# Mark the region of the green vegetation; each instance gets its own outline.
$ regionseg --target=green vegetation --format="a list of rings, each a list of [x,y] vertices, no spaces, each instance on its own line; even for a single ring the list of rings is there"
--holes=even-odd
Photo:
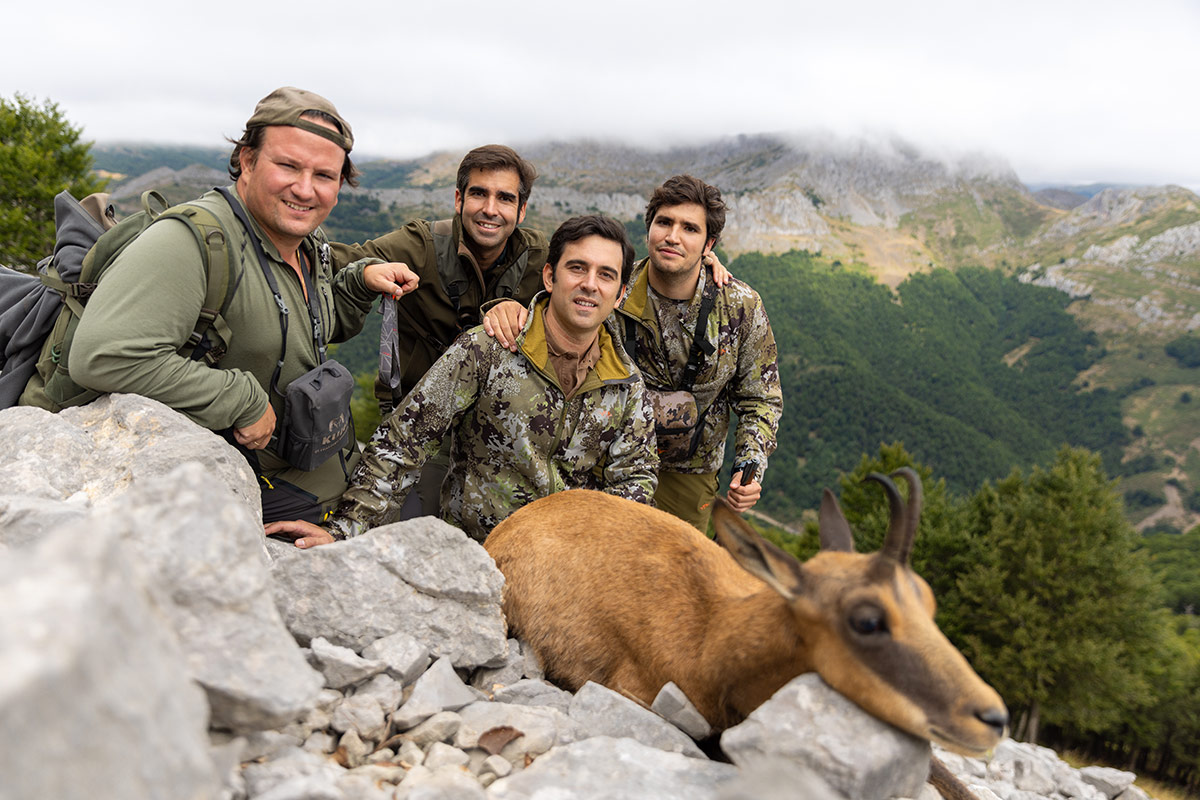
[[[197,164],[224,172],[228,169],[231,146],[219,148],[177,146],[162,146],[138,143],[125,145],[117,144],[97,145],[92,148],[96,169],[121,176],[136,177],[162,167],[178,170]]]
[[[93,177],[90,143],[80,141],[81,129],[72,125],[56,104],[48,100],[38,106],[33,99],[18,93],[10,100],[0,97],[0,195],[5,199],[0,211],[0,264],[16,267],[32,268],[38,261],[52,252],[55,239],[54,196],[67,189],[77,198],[103,190],[107,182]]]
[[[938,600],[937,623],[982,676],[1000,692],[1012,714],[1015,737],[1081,752],[1086,759],[1119,765],[1176,785],[1195,785],[1200,779],[1200,626],[1194,612],[1200,593],[1200,528],[1186,535],[1155,535],[1143,541],[1125,521],[1116,485],[1106,477],[1097,453],[1062,447],[1047,466],[1016,471],[967,495],[955,495],[897,444],[880,447],[877,457],[863,456],[855,468],[839,478],[842,505],[861,553],[879,549],[887,526],[886,504],[879,486],[862,480],[870,471],[887,473],[909,464],[922,476],[926,502],[912,556],[913,568],[929,582]],[[802,537],[776,531],[766,534],[803,558],[816,551],[816,524],[810,522]],[[1163,591],[1171,608],[1181,613],[1173,617],[1163,605]]]
[[[777,340],[785,405],[777,449],[767,474],[762,508],[785,522],[818,504],[820,490],[881,442],[900,440],[942,477],[952,491],[966,491],[1007,474],[1013,465],[1046,464],[1062,443],[1086,447],[1102,454],[1106,467],[1115,472],[1129,436],[1122,425],[1118,397],[1107,390],[1081,391],[1072,382],[1102,354],[1093,334],[1080,329],[1066,309],[1067,297],[1060,292],[1019,283],[993,270],[975,268],[915,274],[897,288],[898,297],[867,277],[828,266],[810,254],[793,252],[781,256],[743,255],[730,268],[763,296]]]
[[[1165,344],[1164,352],[1186,368],[1194,368],[1200,365],[1200,337],[1193,334],[1185,334]]]

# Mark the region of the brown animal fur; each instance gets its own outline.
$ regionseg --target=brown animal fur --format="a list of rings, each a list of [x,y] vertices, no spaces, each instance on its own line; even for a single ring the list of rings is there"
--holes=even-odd
[[[526,641],[536,651],[549,678],[574,691],[591,680],[650,704],[665,683],[673,680],[717,731],[737,723],[797,674],[812,671],[868,712],[911,733],[963,753],[980,753],[997,744],[1008,717],[1000,697],[982,681],[933,623],[934,601],[929,587],[907,564],[920,507],[920,483],[909,469],[899,472],[910,485],[910,502],[906,509],[890,479],[874,475],[888,489],[893,521],[883,550],[875,554],[853,554],[850,529],[832,494],[827,491],[821,508],[821,552],[803,564],[764,540],[720,501],[713,514],[722,548],[670,514],[599,492],[574,489],[545,497],[517,511],[495,529],[484,545],[506,578],[503,606],[512,634]]]

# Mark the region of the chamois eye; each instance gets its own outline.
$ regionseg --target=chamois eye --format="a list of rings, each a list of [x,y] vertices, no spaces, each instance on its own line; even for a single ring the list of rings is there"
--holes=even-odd
[[[863,606],[855,609],[849,614],[849,625],[854,632],[860,635],[869,636],[888,633],[888,629],[886,617],[883,611],[873,606]]]

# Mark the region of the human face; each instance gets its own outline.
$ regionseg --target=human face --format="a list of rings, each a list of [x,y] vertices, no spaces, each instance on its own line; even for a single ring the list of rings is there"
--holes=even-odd
[[[336,204],[342,182],[341,171],[346,154],[338,145],[315,134],[290,126],[269,126],[263,132],[262,144],[255,155],[242,150],[241,159],[242,172],[237,182],[238,191],[249,211],[286,260],[295,253],[303,239],[323,222]]]
[[[469,174],[465,193],[455,189],[455,210],[460,219],[468,247],[484,267],[489,266],[498,258],[517,225],[524,220],[526,207],[519,203],[520,177],[516,171],[509,169],[487,170],[472,169]]]
[[[585,346],[590,344],[600,326],[609,315],[622,295],[621,271],[623,252],[621,244],[597,235],[591,235],[567,244],[564,248],[556,268],[547,263],[543,270],[544,286],[551,294],[548,312],[552,318],[555,332],[564,334],[577,343]]]
[[[693,288],[699,275],[701,259],[713,242],[706,238],[706,215],[703,206],[693,203],[661,207],[650,224],[647,235],[650,262],[652,273],[667,283],[690,283]]]

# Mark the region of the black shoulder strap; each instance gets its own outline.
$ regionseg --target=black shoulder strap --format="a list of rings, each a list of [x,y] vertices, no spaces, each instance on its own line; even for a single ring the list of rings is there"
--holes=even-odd
[[[691,391],[705,357],[712,354],[716,348],[707,338],[707,320],[714,306],[718,288],[715,282],[710,277],[703,291],[691,347],[687,362],[685,366],[680,388],[686,391]]]
[[[283,299],[277,282],[268,264],[266,255],[250,221],[240,203],[223,186],[217,189],[226,200],[234,213],[245,228],[257,255],[258,261],[273,295],[280,314],[281,340],[281,350],[271,380],[271,389],[277,394],[283,395],[278,386],[278,380],[283,367],[286,350],[289,311]]]

